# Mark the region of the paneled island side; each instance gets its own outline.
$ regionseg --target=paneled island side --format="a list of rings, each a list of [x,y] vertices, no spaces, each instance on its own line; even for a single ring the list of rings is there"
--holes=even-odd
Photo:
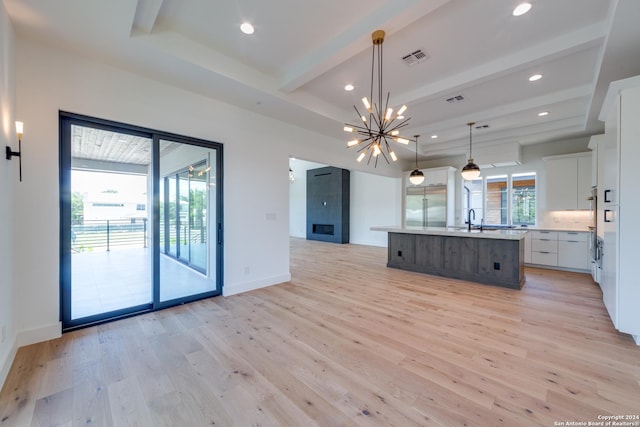
[[[413,227],[382,226],[370,227],[372,231],[388,232],[388,267],[466,280],[491,285],[516,289],[521,289],[525,282],[524,267],[524,240],[527,230],[472,230],[452,228],[428,227]]]

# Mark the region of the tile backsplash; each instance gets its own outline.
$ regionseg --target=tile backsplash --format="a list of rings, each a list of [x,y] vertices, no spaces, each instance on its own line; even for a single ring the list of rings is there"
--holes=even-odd
[[[539,216],[537,227],[562,228],[567,228],[571,229],[578,228],[587,228],[592,222],[592,213],[589,209],[585,211],[581,210],[576,210],[572,211],[546,211]]]

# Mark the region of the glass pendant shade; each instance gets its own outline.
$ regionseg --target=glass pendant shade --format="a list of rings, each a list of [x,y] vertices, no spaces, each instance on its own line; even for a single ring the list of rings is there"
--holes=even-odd
[[[470,122],[466,124],[469,126],[469,156],[468,163],[462,168],[461,174],[464,180],[474,180],[480,176],[480,169],[478,165],[474,163],[474,159],[472,157],[472,126],[475,125],[475,122]]]
[[[479,177],[480,175],[480,170],[479,166],[474,163],[472,158],[470,158],[467,163],[463,168],[461,173],[464,180],[473,180]]]
[[[423,172],[417,169],[416,169],[411,172],[409,179],[410,181],[413,185],[419,185],[423,183],[425,179]]]

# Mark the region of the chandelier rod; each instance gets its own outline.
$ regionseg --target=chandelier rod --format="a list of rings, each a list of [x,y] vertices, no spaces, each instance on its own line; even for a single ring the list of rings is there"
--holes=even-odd
[[[378,105],[382,108],[382,101],[383,97],[382,93],[383,83],[383,73],[382,42],[377,45],[378,55],[378,92],[379,100]],[[388,107],[388,96],[387,99],[387,105],[385,105],[385,109],[379,112],[381,122],[386,112],[386,108]]]
[[[476,123],[471,122],[467,124],[469,125],[470,139],[469,137],[470,145],[469,158],[473,158],[472,153],[472,126]]]

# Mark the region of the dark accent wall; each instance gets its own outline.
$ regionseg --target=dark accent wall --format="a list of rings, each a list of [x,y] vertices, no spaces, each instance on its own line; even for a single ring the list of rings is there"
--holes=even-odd
[[[349,207],[350,197],[350,171],[334,167],[325,167],[307,171],[307,228],[306,235],[308,240],[317,240],[338,243],[349,243],[349,229],[350,211]]]

